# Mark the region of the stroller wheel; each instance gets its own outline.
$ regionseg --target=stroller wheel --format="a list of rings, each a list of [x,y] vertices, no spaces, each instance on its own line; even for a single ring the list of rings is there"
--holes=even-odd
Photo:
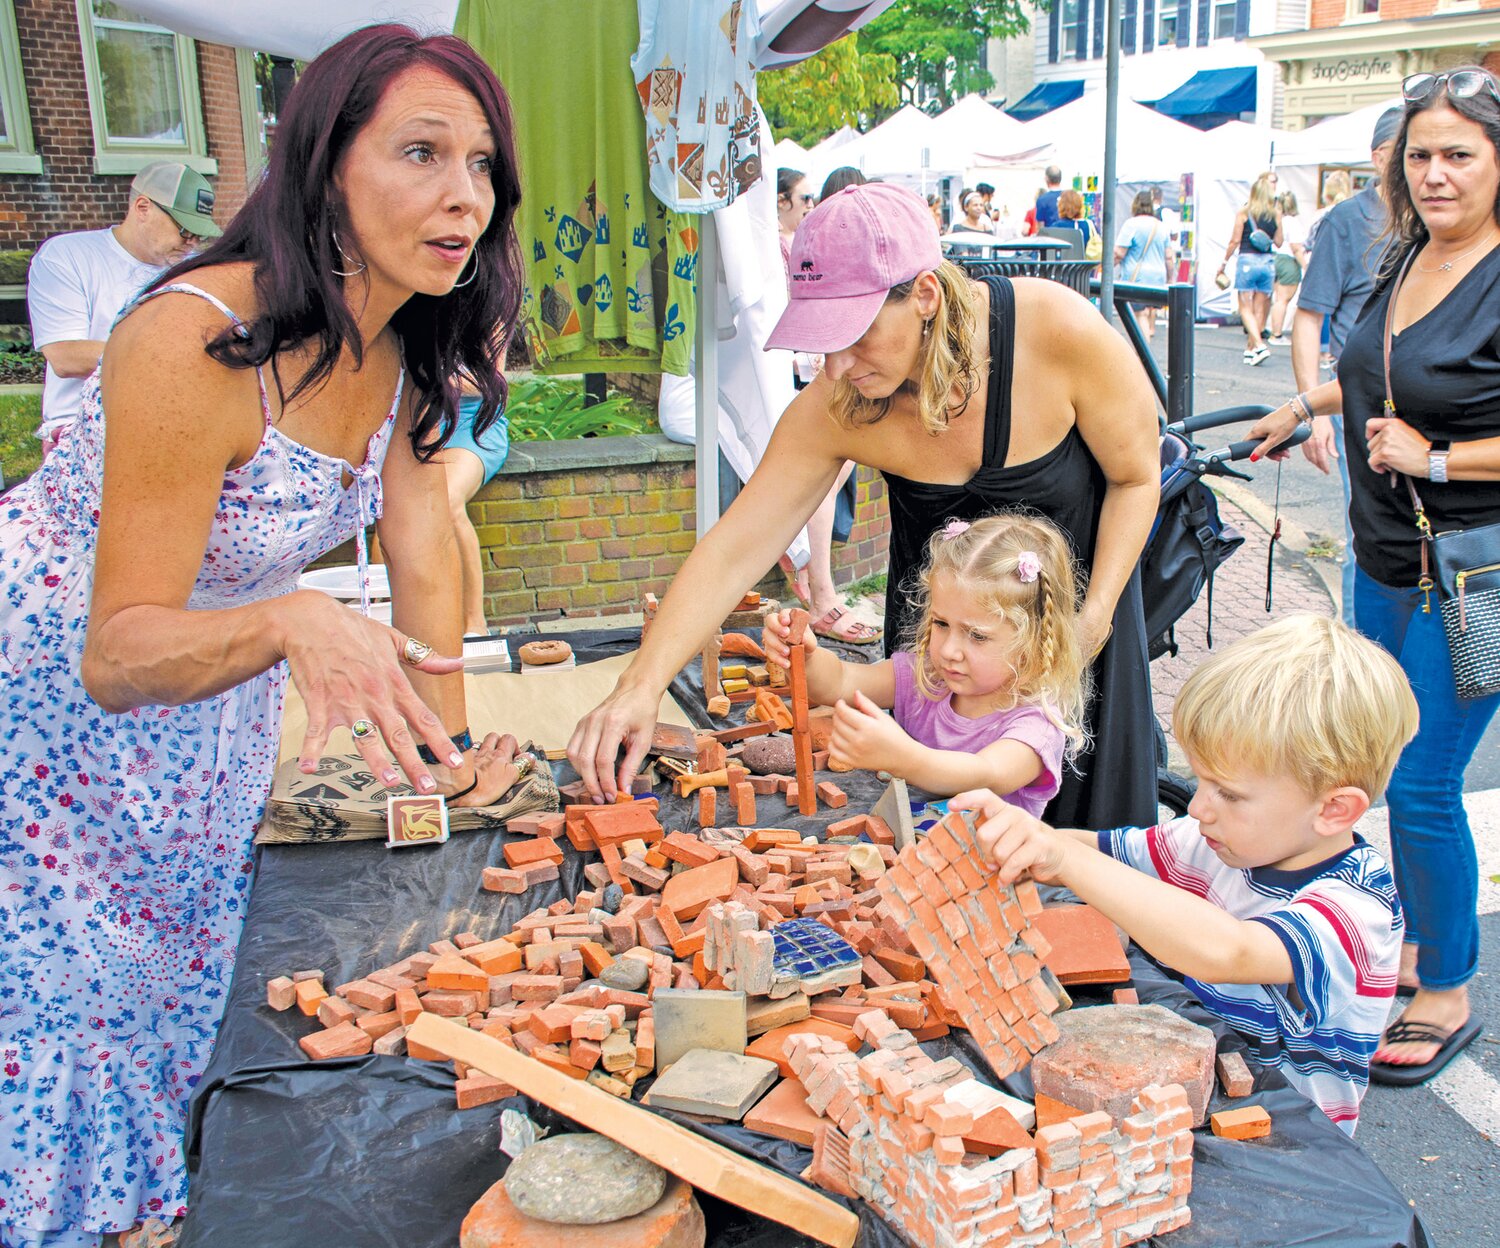
[[[1157,773],[1158,803],[1158,820],[1165,821],[1187,814],[1189,804],[1195,794],[1197,785],[1195,778],[1179,776],[1162,766]]]

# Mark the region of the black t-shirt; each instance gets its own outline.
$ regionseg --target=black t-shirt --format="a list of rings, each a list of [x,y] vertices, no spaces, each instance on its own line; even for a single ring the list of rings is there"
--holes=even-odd
[[[1500,436],[1500,251],[1499,247],[1484,257],[1437,307],[1392,338],[1391,381],[1397,415],[1425,437],[1460,442]],[[1351,490],[1350,516],[1358,565],[1375,580],[1392,587],[1414,587],[1420,578],[1420,542],[1409,497],[1399,477],[1374,473],[1369,466],[1364,422],[1381,414],[1384,398],[1383,341],[1386,312],[1393,282],[1387,280],[1369,299],[1348,339],[1339,364]],[[1500,522],[1500,481],[1429,482],[1423,473],[1415,483],[1435,532]]]

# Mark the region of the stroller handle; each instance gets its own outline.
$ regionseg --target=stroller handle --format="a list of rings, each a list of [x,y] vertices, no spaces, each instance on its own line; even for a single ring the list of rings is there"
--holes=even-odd
[[[1249,439],[1230,444],[1217,450],[1205,452],[1198,457],[1209,464],[1235,462],[1248,459],[1251,454],[1261,443],[1261,439]],[[1288,450],[1306,441],[1311,434],[1311,426],[1300,423],[1289,436],[1271,450],[1273,451]]]
[[[1198,431],[1234,424],[1259,420],[1275,409],[1266,405],[1241,405],[1197,414],[1167,426],[1165,432],[1188,436]]]

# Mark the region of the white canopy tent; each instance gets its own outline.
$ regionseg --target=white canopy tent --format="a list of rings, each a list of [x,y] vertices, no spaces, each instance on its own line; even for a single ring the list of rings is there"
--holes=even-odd
[[[949,140],[932,117],[914,106],[906,105],[886,121],[848,143],[825,152],[816,147],[810,154],[815,166],[807,171],[819,181],[835,168],[846,165],[855,167],[868,177],[901,183],[920,189],[928,187],[941,177],[961,174],[967,162],[967,154]]]
[[[773,146],[771,164],[774,169],[788,168],[805,169],[809,162],[809,152],[791,138],[784,138]]]
[[[935,128],[948,148],[968,154],[967,165],[975,164],[975,153],[1009,150],[1020,137],[1025,126],[975,93],[964,97],[934,119]]]

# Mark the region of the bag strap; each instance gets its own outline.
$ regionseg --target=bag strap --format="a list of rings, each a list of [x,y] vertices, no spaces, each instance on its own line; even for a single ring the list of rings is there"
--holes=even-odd
[[[1130,279],[1132,283],[1136,281],[1146,258],[1147,253],[1153,244],[1156,231],[1156,224],[1153,220],[1151,232],[1138,257]]]
[[[1391,380],[1391,354],[1395,308],[1399,292],[1416,253],[1415,248],[1405,260],[1393,284],[1385,317],[1383,335],[1384,415],[1391,418],[1397,417]],[[1429,547],[1434,540],[1430,522],[1426,515],[1424,505],[1410,476],[1400,474],[1409,495],[1421,541],[1421,572],[1418,587],[1424,594],[1423,613],[1430,613],[1430,592],[1434,584],[1430,572]]]

